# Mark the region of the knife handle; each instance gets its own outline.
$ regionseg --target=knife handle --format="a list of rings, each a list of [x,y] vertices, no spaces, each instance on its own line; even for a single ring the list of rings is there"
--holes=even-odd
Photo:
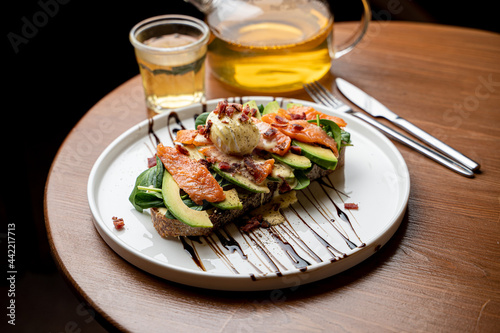
[[[454,159],[465,166],[473,171],[479,171],[480,165],[471,159],[444,143],[408,121],[403,118],[399,117],[392,121],[392,122],[399,127],[403,129],[409,133],[420,139],[444,154]]]
[[[474,177],[473,171],[457,163],[451,159],[446,156],[423,145],[388,127],[368,116],[363,113],[357,112],[350,113],[351,114],[367,122],[378,129],[383,132],[391,138],[416,150],[431,159],[466,177]]]

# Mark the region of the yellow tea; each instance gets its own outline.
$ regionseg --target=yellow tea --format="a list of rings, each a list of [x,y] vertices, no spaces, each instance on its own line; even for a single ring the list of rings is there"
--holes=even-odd
[[[248,12],[244,15],[235,15],[234,20],[226,20],[217,23],[217,17],[208,16],[208,22],[211,27],[215,38],[209,43],[209,62],[215,76],[222,81],[231,85],[247,90],[259,92],[283,92],[302,88],[304,83],[319,79],[329,71],[331,64],[330,56],[333,21],[328,8],[319,2],[311,2],[299,7],[295,6],[275,8],[271,7],[260,13],[252,13]]]
[[[185,53],[164,55],[146,54],[136,50],[137,59],[140,69],[148,107],[156,111],[160,111],[163,109],[183,107],[194,103],[200,101],[204,94],[204,80],[205,72],[204,67],[205,53],[202,53],[199,59],[197,54],[185,55]],[[196,41],[194,37],[177,33],[177,34],[166,35],[149,39],[143,42],[147,46],[158,48],[171,48],[190,44]]]

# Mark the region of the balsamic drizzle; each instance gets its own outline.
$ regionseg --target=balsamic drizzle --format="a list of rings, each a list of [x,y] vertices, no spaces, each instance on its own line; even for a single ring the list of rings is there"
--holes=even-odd
[[[170,136],[172,142],[174,142],[174,139],[173,134],[176,134],[180,129],[184,130],[186,129],[182,123],[178,115],[175,111],[171,111],[167,119],[167,126],[168,132]],[[176,124],[177,124],[178,128],[175,127],[171,129],[170,126],[172,119],[175,120]]]
[[[307,271],[307,266],[312,265],[308,261],[299,256],[291,244],[282,238],[276,231],[274,227],[270,227],[272,228],[267,229],[272,237],[276,241],[283,251],[287,254],[293,265],[297,268],[302,272]]]
[[[154,120],[152,117],[148,119],[148,135],[152,142],[152,138],[154,138],[156,143],[155,147],[161,142],[160,140],[154,131],[153,126],[154,128]]]
[[[291,209],[300,220],[306,225],[316,238],[327,250],[332,256],[331,260],[329,261],[335,261],[339,259],[339,257],[343,258],[347,256],[346,254],[338,250],[322,237],[304,220],[293,207],[290,206]],[[303,208],[302,204],[301,205]],[[312,218],[310,215],[309,216]]]
[[[363,247],[367,244],[363,243],[353,227],[346,213],[339,208],[338,206],[327,193],[322,184],[320,184],[320,186],[323,191],[327,196],[336,209],[337,211],[337,215],[343,220],[348,223],[355,236],[356,236],[361,243],[358,247]],[[336,191],[337,191],[333,185],[330,179],[328,178],[332,188]]]
[[[191,257],[196,264],[201,270],[206,271],[206,269],[203,264],[196,251],[191,245],[189,245],[183,236],[180,236],[179,239],[180,239],[182,244],[183,244],[184,249]]]
[[[245,233],[243,234],[240,229],[240,232],[245,240],[246,240],[244,236],[243,235],[245,234],[250,238],[261,254],[267,261],[271,268],[270,268],[266,266],[269,270],[273,272],[278,276],[282,276],[282,273],[278,265],[284,270],[289,270],[282,264],[281,264],[267,248],[259,238],[260,237],[255,237],[254,233]]]

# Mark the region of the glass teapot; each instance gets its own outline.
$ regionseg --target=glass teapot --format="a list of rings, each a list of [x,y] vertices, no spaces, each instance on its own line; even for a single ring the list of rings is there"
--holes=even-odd
[[[213,34],[208,47],[208,61],[215,77],[227,84],[248,91],[268,93],[285,92],[301,89],[303,84],[320,79],[330,70],[332,61],[349,52],[362,38],[367,30],[371,14],[369,5],[366,0],[361,0],[364,8],[359,29],[342,45],[333,45],[333,32],[334,20],[327,2],[320,0],[184,0],[194,5],[206,15],[206,20]]]

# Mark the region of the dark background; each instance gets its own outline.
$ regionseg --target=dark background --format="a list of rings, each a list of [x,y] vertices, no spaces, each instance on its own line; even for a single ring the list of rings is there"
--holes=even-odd
[[[3,10],[4,23],[4,53],[8,58],[3,67],[7,72],[3,80],[7,91],[3,94],[4,102],[2,109],[3,184],[1,192],[0,211],[2,226],[0,237],[3,266],[7,272],[6,224],[16,223],[16,265],[18,273],[16,283],[16,327],[7,325],[6,309],[7,291],[7,279],[3,279],[1,292],[2,306],[0,330],[27,332],[98,332],[104,330],[92,316],[88,307],[72,293],[63,280],[52,258],[47,240],[43,211],[43,191],[51,163],[59,147],[70,130],[91,107],[109,92],[138,73],[132,47],[128,40],[128,32],[134,24],[146,18],[162,14],[177,13],[204,18],[192,5],[179,0],[125,2],[113,0],[108,1],[31,0],[6,3],[7,8]],[[387,12],[394,4],[402,7],[401,13],[390,13],[390,20],[418,21],[461,26],[500,32],[499,20],[494,16],[493,1],[371,0],[373,18],[388,19]],[[331,0],[336,21],[357,20],[360,6],[351,0]],[[24,30],[30,36],[15,48],[9,38],[14,34],[22,36],[26,21],[39,23],[35,30]],[[46,20],[39,14],[47,11]],[[353,14],[338,14],[344,10]]]

